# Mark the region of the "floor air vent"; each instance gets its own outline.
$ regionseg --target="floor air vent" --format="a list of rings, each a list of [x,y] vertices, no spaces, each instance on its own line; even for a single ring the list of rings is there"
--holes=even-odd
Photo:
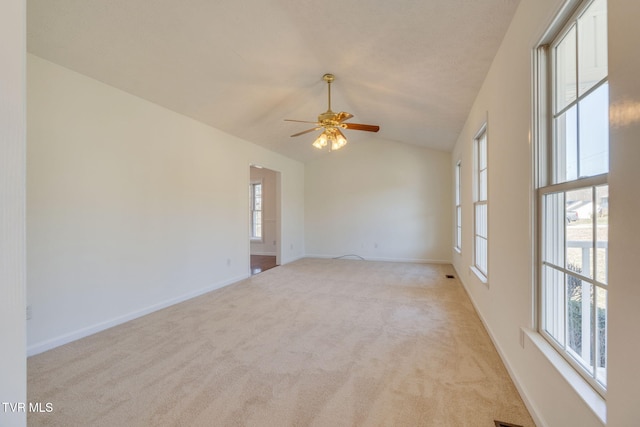
[[[446,277],[446,278],[450,279],[454,279],[455,278],[454,275],[447,274]]]
[[[495,422],[495,426],[498,427],[522,427],[522,426],[505,422],[494,420]]]

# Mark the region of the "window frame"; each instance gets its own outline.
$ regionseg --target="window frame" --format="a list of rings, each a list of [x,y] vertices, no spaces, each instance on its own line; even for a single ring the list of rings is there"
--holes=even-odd
[[[489,187],[488,182],[488,127],[486,121],[480,128],[474,137],[473,144],[474,161],[473,200],[473,225],[474,229],[473,234],[473,265],[471,269],[483,283],[488,284],[488,265],[489,255],[488,238],[489,230],[488,219],[489,215],[488,196]],[[478,212],[484,205],[484,235],[479,234]],[[482,254],[479,253],[478,238],[484,240],[486,248],[484,254],[484,265],[482,265]],[[484,152],[481,152],[481,143],[484,139]],[[485,177],[484,182],[481,178],[484,171]],[[484,159],[484,165],[480,164]]]
[[[255,194],[256,186],[260,186],[261,191],[260,196],[262,203],[264,200],[264,187],[262,179],[258,180],[252,180],[250,183],[250,241],[258,243],[259,242],[264,242],[264,233],[262,232],[264,228],[264,208],[256,209],[256,198]],[[255,214],[256,212],[260,212],[260,235],[255,234],[256,227]]]
[[[454,248],[458,253],[462,253],[462,205],[461,201],[462,185],[462,164],[461,160],[458,160],[455,167],[455,193],[454,197],[455,199],[455,225]]]
[[[579,93],[579,51],[577,41],[575,54],[576,78],[575,85],[578,91],[575,95],[575,99],[556,111],[557,94],[556,57],[554,50],[574,27],[578,31],[578,20],[596,0],[580,0],[567,3],[567,7],[560,15],[555,24],[549,30],[545,41],[534,50],[534,89],[535,93],[534,110],[534,167],[535,175],[534,204],[536,235],[535,285],[537,297],[536,324],[537,330],[546,340],[587,382],[601,397],[606,398],[606,378],[603,385],[597,378],[598,367],[596,358],[599,354],[598,350],[597,299],[597,288],[608,290],[607,283],[600,282],[596,276],[596,268],[594,264],[593,278],[589,277],[589,273],[583,274],[570,270],[563,266],[552,265],[553,270],[578,279],[593,287],[593,303],[589,313],[592,324],[590,332],[594,334],[591,350],[593,365],[590,372],[573,354],[568,342],[567,298],[566,293],[567,283],[562,284],[565,294],[562,304],[563,308],[563,343],[559,343],[553,335],[545,329],[545,293],[544,268],[551,266],[544,258],[545,235],[544,222],[546,217],[543,209],[545,197],[554,194],[566,193],[578,190],[592,190],[592,202],[595,202],[597,189],[608,184],[608,172],[587,176],[580,176],[580,156],[576,160],[576,178],[570,179],[565,175],[562,179],[558,175],[558,164],[556,129],[556,119],[608,83],[608,74],[583,93]],[[595,252],[597,243],[602,240],[597,239],[596,203],[592,203],[593,233],[592,243]],[[565,251],[567,234],[566,222],[563,217],[563,233],[562,237]],[[609,314],[605,297],[605,340]],[[576,143],[579,148],[580,133],[578,117],[576,133]],[[564,210],[562,216],[566,215],[566,201],[563,199]],[[608,365],[608,360],[604,367],[605,373]]]

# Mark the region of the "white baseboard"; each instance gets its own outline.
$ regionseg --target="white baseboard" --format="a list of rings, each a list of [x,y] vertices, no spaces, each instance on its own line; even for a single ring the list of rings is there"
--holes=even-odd
[[[316,254],[308,254],[304,257],[311,258],[322,258],[327,259],[331,258],[354,259],[360,259],[360,257],[367,261],[401,262],[412,263],[437,264],[452,264],[451,260],[422,259],[412,258],[401,258],[379,257],[361,256],[357,254],[342,254],[338,255]]]
[[[249,277],[249,273],[219,282],[168,300],[163,301],[105,321],[56,337],[37,343],[31,345],[27,347],[27,356],[32,356],[71,342],[97,333],[126,322],[143,316],[170,306],[174,305],[237,282]]]
[[[546,425],[541,417],[540,417],[538,408],[530,399],[527,391],[512,368],[499,343],[496,339],[491,329],[485,319],[482,313],[479,309],[466,284],[462,278],[462,276],[452,263],[457,276],[460,281],[476,312],[489,336],[501,359],[506,369],[536,425],[539,427],[545,427]]]
[[[299,255],[289,258],[281,258],[280,263],[280,265],[283,265],[294,262],[296,261],[308,257],[305,255]]]

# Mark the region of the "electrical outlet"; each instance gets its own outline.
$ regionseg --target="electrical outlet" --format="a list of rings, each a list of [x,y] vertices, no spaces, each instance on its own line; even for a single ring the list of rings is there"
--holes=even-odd
[[[32,317],[32,307],[31,305],[27,305],[26,308],[26,320],[30,320]]]

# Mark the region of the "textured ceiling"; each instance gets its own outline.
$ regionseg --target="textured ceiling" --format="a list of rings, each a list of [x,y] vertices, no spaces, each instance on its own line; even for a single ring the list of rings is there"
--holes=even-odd
[[[28,51],[36,55],[280,153],[304,161],[320,154],[311,146],[315,133],[293,138],[288,136],[308,128],[303,124],[282,121],[287,118],[313,121],[327,107],[325,73],[332,73],[337,77],[332,87],[332,110],[352,112],[351,122],[381,125],[376,137],[450,151],[520,0],[327,0],[323,1],[297,0],[28,0]],[[345,131],[350,143],[367,140],[372,134],[356,131]]]

